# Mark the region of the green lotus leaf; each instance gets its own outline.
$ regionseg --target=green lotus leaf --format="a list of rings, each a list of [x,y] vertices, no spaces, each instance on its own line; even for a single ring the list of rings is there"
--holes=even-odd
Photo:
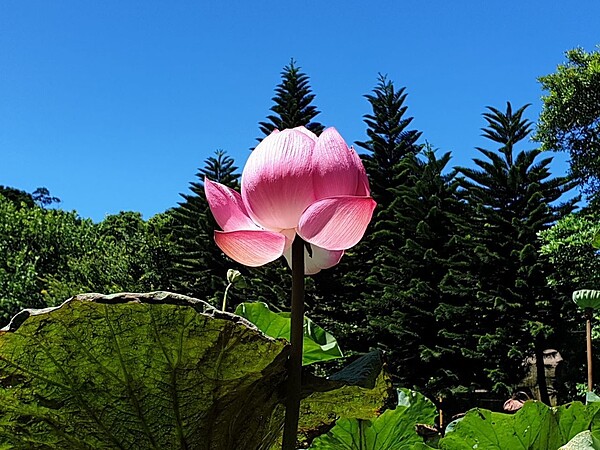
[[[587,430],[578,434],[566,444],[558,450],[600,450],[600,433]]]
[[[310,318],[304,317],[304,324],[303,357],[303,365],[308,365],[317,362],[321,362],[344,357],[337,342],[333,336],[317,325]],[[236,309],[235,313],[247,319],[267,335],[276,338],[290,339],[291,317],[290,313],[285,312],[277,313],[270,311],[265,303],[259,302],[252,303],[241,303]]]
[[[423,438],[416,431],[416,424],[433,425],[436,414],[435,405],[419,393],[403,389],[398,394],[402,402],[394,409],[388,410],[375,419],[359,419],[343,418],[337,421],[335,426],[328,432],[314,440],[310,449],[319,450],[406,450],[431,448],[423,443]]]
[[[586,392],[586,398],[585,396],[586,404],[592,403],[595,403],[600,402],[600,396],[599,396],[593,392],[589,391],[591,392]]]
[[[301,412],[299,430],[308,440],[328,430],[340,418],[352,418],[369,419],[377,417],[387,406],[395,401],[393,388],[388,374],[384,369],[383,357],[380,351],[373,351],[359,358],[341,370],[326,379],[305,374],[303,384],[304,397],[301,404]]]
[[[600,309],[600,290],[591,290],[585,289],[583,290],[574,291],[572,295],[573,300],[580,308],[584,310],[588,308],[595,309]]]
[[[527,401],[521,409],[514,415],[493,412],[483,409],[471,409],[460,422],[456,423],[453,431],[448,433],[439,441],[439,448],[449,450],[498,448],[516,450],[540,450],[557,449],[571,440],[579,433],[585,430],[596,427],[598,423],[597,413],[600,409],[600,404],[595,403],[584,405],[578,401],[557,407],[549,407],[540,402],[534,401]]]
[[[206,303],[183,296],[166,293],[145,294],[85,295],[74,297],[56,308],[20,313],[0,335],[0,449],[206,449],[217,450],[245,449],[252,450],[270,448],[280,432],[280,418],[272,413],[282,401],[281,395],[289,346],[283,341],[266,336],[245,320],[235,315],[219,312]]]

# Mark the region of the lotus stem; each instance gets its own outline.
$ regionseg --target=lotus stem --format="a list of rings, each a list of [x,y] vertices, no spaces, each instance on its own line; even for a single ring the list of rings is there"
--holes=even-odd
[[[290,341],[291,345],[291,351],[288,363],[287,397],[282,450],[296,450],[297,432],[299,419],[301,395],[301,384],[303,341],[304,309],[304,254],[305,242],[297,235],[292,245],[292,280],[291,335]]]
[[[228,283],[224,292],[223,300],[222,305],[222,311],[224,312],[226,311],[227,301],[228,292],[230,288],[232,285],[232,283]]]
[[[592,362],[592,326],[591,321],[593,314],[593,308],[585,308],[586,328],[587,351],[588,387],[588,392],[592,392],[593,390]]]

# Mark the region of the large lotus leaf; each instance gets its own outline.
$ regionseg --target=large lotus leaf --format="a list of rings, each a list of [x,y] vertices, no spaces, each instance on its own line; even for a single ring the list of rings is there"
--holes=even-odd
[[[558,407],[549,407],[537,401],[529,401],[514,415],[493,412],[482,409],[474,409],[468,412],[464,418],[456,424],[453,431],[440,440],[439,448],[449,450],[457,450],[478,448],[483,449],[492,448],[518,450],[524,449],[531,450],[543,450],[556,449],[565,444],[580,432],[597,426],[598,419],[595,414],[600,410],[600,404],[594,403],[586,406],[579,402],[575,402]]]
[[[341,350],[337,342],[333,336],[317,325],[310,318],[304,317],[304,324],[303,357],[303,365],[308,365],[317,362],[321,362],[343,357]],[[251,322],[267,335],[276,338],[290,339],[291,317],[290,313],[277,313],[270,311],[265,303],[259,302],[252,303],[241,303],[236,309],[235,313],[245,318]]]
[[[566,444],[558,450],[600,450],[600,432],[594,432],[587,430],[578,434]]]
[[[588,308],[595,309],[600,309],[600,290],[590,290],[586,289],[582,290],[574,291],[572,295],[573,300],[580,308],[584,310]]]
[[[277,436],[281,425],[271,414],[281,402],[281,386],[285,378],[285,365],[289,348],[284,341],[267,337],[242,318],[215,310],[204,302],[169,293],[77,296],[56,308],[17,315],[8,328],[0,332],[0,448],[38,449],[203,449],[219,450],[268,448]]]
[[[586,392],[586,396],[585,401],[586,399],[586,404],[600,402],[600,396],[599,396],[593,392],[589,391],[590,392]]]
[[[376,417],[391,404],[395,402],[395,394],[388,374],[384,369],[384,364],[381,352],[376,350],[361,357],[327,379],[305,375],[303,383],[304,397],[301,404],[301,413],[299,429],[309,440],[327,430],[340,418],[351,418],[370,419]]]
[[[432,402],[416,392],[402,389],[400,395],[402,402],[395,409],[386,411],[374,420],[347,419],[340,419],[328,433],[315,439],[310,448],[316,450],[397,450],[421,448],[429,448],[423,443],[423,439],[416,431],[416,424],[433,425],[436,414],[436,409]]]
[[[354,417],[369,418],[377,417],[393,400],[392,396],[394,392],[388,375],[384,368],[382,356],[380,351],[373,351],[361,357],[335,374],[327,378],[316,377],[307,373],[303,373],[303,397],[301,404],[298,439],[305,445],[331,428],[339,417],[350,418]],[[275,413],[283,416],[284,411],[281,407]],[[271,449],[281,449],[280,442]]]

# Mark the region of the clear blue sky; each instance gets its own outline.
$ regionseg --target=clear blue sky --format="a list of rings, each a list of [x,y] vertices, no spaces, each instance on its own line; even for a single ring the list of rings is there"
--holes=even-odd
[[[437,149],[453,151],[453,165],[468,165],[477,154],[473,147],[487,144],[480,137],[485,105],[503,108],[508,99],[515,107],[532,102],[528,117],[537,120],[542,92],[535,78],[551,72],[564,60],[564,50],[580,46],[591,52],[600,41],[600,0],[420,1],[354,1],[350,0],[256,1],[160,1],[2,0],[0,4],[0,183],[29,191],[43,185],[63,200],[61,207],[97,220],[121,210],[141,211],[146,218],[175,205],[205,159],[218,148],[225,149],[242,166],[259,133],[257,123],[266,118],[281,69],[293,57],[310,77],[322,123],[337,128],[349,143],[366,137],[362,116],[370,111],[364,95],[374,87],[378,72],[387,74],[398,86],[407,86],[409,115],[415,117],[413,124]],[[557,175],[564,171],[565,163],[555,165]]]

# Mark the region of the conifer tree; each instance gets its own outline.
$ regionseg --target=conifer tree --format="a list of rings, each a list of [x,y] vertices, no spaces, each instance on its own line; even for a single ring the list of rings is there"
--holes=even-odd
[[[276,94],[272,99],[275,104],[269,109],[274,113],[267,117],[267,121],[259,122],[259,127],[264,136],[268,135],[276,129],[281,130],[300,126],[304,126],[316,134],[319,135],[325,127],[321,124],[312,120],[320,113],[312,103],[315,97],[311,90],[308,76],[300,70],[293,59],[286,65],[281,73],[282,82],[275,89]],[[264,138],[261,137],[256,139],[260,141]]]
[[[418,157],[410,155],[406,157],[397,176],[401,181],[391,191],[395,199],[388,208],[386,219],[376,223],[373,239],[378,242],[375,263],[372,267],[368,280],[374,295],[365,295],[365,301],[371,334],[377,337],[377,346],[387,348],[389,368],[398,384],[418,389],[436,397],[446,391],[452,391],[472,380],[467,360],[449,349],[443,332],[444,324],[438,317],[438,306],[443,303],[458,303],[454,292],[444,291],[444,285],[462,269],[464,258],[458,223],[466,213],[466,208],[457,195],[458,184],[453,171],[447,171],[451,153],[446,153],[439,157],[428,147]],[[455,283],[462,285],[460,278]]]
[[[372,94],[364,95],[372,107],[372,114],[364,115],[364,121],[367,126],[367,134],[369,140],[362,142],[356,142],[358,146],[363,148],[369,152],[363,158],[370,181],[373,198],[381,205],[380,209],[386,207],[391,203],[393,196],[389,189],[395,185],[398,172],[398,164],[408,156],[415,156],[421,149],[417,142],[421,135],[420,131],[407,129],[413,119],[412,117],[404,117],[408,107],[404,105],[407,95],[404,87],[396,90],[394,84],[385,76],[380,74]]]
[[[558,204],[562,196],[574,186],[566,177],[551,178],[549,167],[552,157],[539,159],[540,149],[516,151],[515,147],[529,135],[532,123],[522,117],[527,105],[513,112],[510,102],[504,112],[491,107],[483,115],[488,124],[483,130],[483,136],[500,145],[496,151],[478,148],[483,158],[473,160],[477,168],[458,168],[463,177],[461,182],[466,199],[474,210],[471,233],[473,237],[472,248],[474,263],[470,269],[476,283],[473,287],[478,302],[471,306],[479,318],[468,332],[478,337],[477,347],[466,350],[477,353],[488,377],[487,386],[499,392],[510,391],[523,376],[522,366],[526,357],[534,354],[542,361],[542,351],[550,345],[560,350],[560,311],[566,299],[557,298],[546,282],[549,266],[538,252],[540,244],[537,234],[572,210],[577,199]],[[543,400],[548,400],[541,385]]]
[[[174,219],[173,232],[177,242],[179,250],[173,265],[173,280],[179,292],[199,298],[204,299],[218,298],[225,287],[225,278],[227,269],[234,267],[224,257],[214,242],[213,233],[218,227],[209,209],[205,195],[203,182],[205,177],[235,189],[239,186],[239,176],[233,159],[222,150],[216,150],[214,155],[205,160],[205,166],[196,173],[197,180],[190,183],[191,194],[180,194],[183,199],[171,212]]]
[[[281,71],[281,81],[275,89],[275,95],[272,99],[275,104],[270,109],[273,114],[269,115],[266,121],[259,122],[259,127],[264,136],[257,138],[259,142],[276,129],[280,130],[302,126],[319,135],[325,127],[320,123],[312,120],[320,113],[313,104],[315,96],[312,92],[309,82],[309,78],[293,60]],[[253,269],[247,272],[249,285],[247,291],[252,294],[251,300],[267,302],[273,310],[287,310],[290,306],[289,292],[291,292],[291,273],[284,259],[280,259],[264,266]],[[305,297],[310,312],[311,306],[315,304],[313,278],[306,278]]]
[[[392,190],[408,182],[407,168],[411,166],[404,165],[405,160],[414,158],[420,147],[416,142],[422,133],[407,129],[413,119],[405,116],[407,108],[404,104],[406,97],[403,87],[397,91],[392,82],[380,74],[373,92],[365,96],[371,107],[372,112],[364,116],[369,140],[356,144],[369,152],[362,156],[371,186],[371,194],[378,203],[373,219],[363,239],[353,248],[348,250],[338,266],[333,269],[324,271],[315,278],[320,298],[313,313],[329,329],[333,332],[346,349],[362,352],[377,344],[369,324],[368,307],[364,297],[375,298],[381,295],[383,290],[381,276],[372,271],[370,267],[375,264],[376,250],[382,246],[386,238],[373,232],[380,227],[395,228],[396,226],[390,219],[389,209],[395,194]]]

